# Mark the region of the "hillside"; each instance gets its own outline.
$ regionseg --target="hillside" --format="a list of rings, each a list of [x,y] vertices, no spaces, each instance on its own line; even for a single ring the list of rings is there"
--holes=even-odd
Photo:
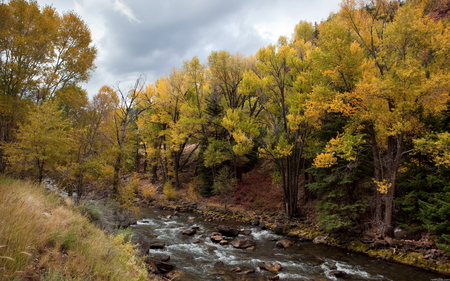
[[[0,183],[0,234],[0,280],[7,280],[149,280],[147,269],[141,260],[134,256],[135,251],[129,242],[127,233],[123,233],[116,236],[109,236],[95,226],[75,208],[69,206],[61,198],[54,194],[49,194],[37,185],[26,182],[1,178]]]

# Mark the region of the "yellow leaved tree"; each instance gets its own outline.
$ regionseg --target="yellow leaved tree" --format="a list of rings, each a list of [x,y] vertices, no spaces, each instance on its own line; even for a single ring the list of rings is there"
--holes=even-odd
[[[412,150],[406,146],[407,141],[419,135],[424,129],[423,117],[429,114],[437,114],[443,110],[448,99],[449,81],[450,76],[448,60],[448,49],[450,42],[447,29],[442,22],[431,18],[425,9],[426,5],[421,1],[411,1],[401,5],[396,1],[361,1],[347,0],[342,3],[340,12],[334,16],[329,24],[337,26],[350,35],[351,41],[347,44],[349,52],[341,53],[340,57],[333,54],[339,49],[338,44],[335,50],[325,50],[328,54],[345,62],[351,62],[357,55],[360,59],[360,63],[355,62],[353,71],[343,69],[344,64],[329,65],[328,75],[340,86],[336,89],[334,109],[350,119],[343,133],[329,142],[325,152],[316,159],[316,166],[331,166],[338,156],[351,161],[357,157],[358,150],[367,145],[371,147],[373,156],[374,176],[374,185],[377,190],[375,220],[382,234],[386,236],[392,235],[392,218],[396,181],[402,159]],[[342,41],[335,30],[335,43]]]
[[[58,167],[68,165],[70,160],[69,154],[73,146],[73,140],[71,137],[71,130],[68,122],[62,118],[62,114],[54,102],[45,102],[41,105],[35,106],[30,112],[29,118],[22,124],[16,135],[18,141],[8,144],[4,147],[8,162],[8,172],[26,177],[30,177],[41,183],[51,172],[57,171]]]

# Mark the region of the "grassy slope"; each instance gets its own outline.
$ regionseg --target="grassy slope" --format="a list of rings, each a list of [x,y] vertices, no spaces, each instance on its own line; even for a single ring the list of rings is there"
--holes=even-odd
[[[0,280],[148,280],[147,271],[143,262],[133,255],[134,250],[131,244],[124,242],[124,235],[108,236],[92,224],[76,210],[68,206],[56,195],[49,194],[42,188],[26,182],[0,178]]]

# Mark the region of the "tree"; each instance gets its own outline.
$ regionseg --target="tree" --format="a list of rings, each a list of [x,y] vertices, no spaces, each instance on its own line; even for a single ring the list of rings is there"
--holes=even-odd
[[[196,125],[189,122],[184,122],[183,117],[186,110],[189,110],[186,105],[191,89],[186,80],[186,73],[177,69],[173,69],[169,77],[160,79],[157,84],[157,93],[154,98],[155,106],[155,113],[151,120],[155,123],[160,124],[161,128],[160,136],[162,137],[163,158],[161,162],[164,169],[164,182],[170,182],[174,179],[175,187],[180,188],[179,173],[183,167],[182,157],[186,146],[194,133],[193,128]]]
[[[264,110],[258,118],[264,132],[263,137],[258,139],[261,145],[260,154],[273,160],[279,172],[285,205],[285,211],[288,216],[298,215],[298,192],[301,187],[304,192],[304,185],[301,181],[304,173],[305,165],[305,157],[312,130],[320,124],[320,119],[328,105],[329,90],[321,77],[321,73],[317,72],[313,66],[312,55],[315,47],[309,39],[299,37],[293,42],[289,43],[287,38],[281,37],[277,46],[273,45],[260,49],[257,53],[257,71],[252,74],[258,77],[258,82],[262,90],[261,96]]]
[[[261,111],[261,104],[258,96],[256,92],[245,88],[242,84],[246,73],[250,68],[254,62],[253,58],[246,58],[239,54],[232,55],[226,51],[219,51],[217,52],[212,52],[208,58],[208,63],[211,74],[211,82],[212,92],[210,98],[210,109],[219,109],[219,111],[209,110],[211,121],[217,130],[215,136],[211,139],[210,143],[214,142],[214,145],[210,145],[206,150],[205,155],[205,160],[213,170],[213,177],[216,173],[216,165],[222,165],[224,161],[229,161],[231,176],[241,179],[243,166],[248,160],[245,154],[251,151],[253,147],[251,137],[248,135],[256,133],[244,132],[239,124],[242,125],[247,121],[251,122]],[[245,152],[243,149],[245,145]]]
[[[132,129],[136,129],[136,121],[140,114],[145,111],[146,108],[140,107],[140,102],[143,100],[141,96],[145,94],[144,90],[145,80],[143,76],[140,76],[136,81],[133,87],[129,88],[127,92],[125,92],[117,85],[116,90],[109,88],[106,89],[113,99],[118,98],[118,102],[114,117],[114,132],[115,136],[114,141],[114,145],[116,149],[116,157],[113,165],[114,169],[113,182],[113,195],[118,196],[120,175],[125,157],[130,155],[129,146],[126,145],[131,143],[129,141],[130,136],[129,131]],[[137,146],[133,149],[137,150]]]
[[[372,150],[374,170],[374,184],[378,192],[375,215],[375,219],[382,234],[386,236],[392,235],[393,209],[396,181],[402,160],[411,150],[405,148],[406,142],[419,134],[423,128],[423,116],[437,113],[443,110],[448,99],[448,55],[446,51],[450,42],[442,22],[436,21],[424,12],[424,4],[409,2],[401,6],[397,2],[389,1],[366,2],[344,1],[336,19],[347,28],[354,40],[366,54],[361,70],[361,77],[353,88],[346,92],[341,92],[336,100],[341,112],[352,119],[343,134],[331,140],[325,154],[318,155],[329,165],[336,161],[336,156],[349,160],[355,160],[358,155],[358,150],[369,144]]]
[[[21,126],[17,133],[17,142],[11,143],[5,145],[5,152],[9,164],[8,171],[12,173],[17,173],[22,175],[29,174],[39,182],[42,182],[49,172],[55,172],[58,167],[68,165],[69,153],[73,145],[73,141],[70,136],[70,127],[68,122],[62,118],[62,112],[58,110],[55,103],[51,102],[46,102],[41,105],[35,106],[26,122]]]
[[[17,128],[17,124],[25,119],[26,108],[30,102],[42,103],[55,95],[56,91],[69,85],[87,81],[94,68],[94,61],[96,54],[96,48],[91,46],[91,39],[90,32],[86,24],[76,15],[72,13],[67,13],[62,16],[58,15],[53,7],[46,7],[41,9],[35,1],[13,0],[5,4],[0,2],[0,99],[1,103],[0,112],[0,145],[14,140],[13,130]],[[0,163],[0,171],[4,170],[5,166],[2,157]],[[2,149],[0,146],[0,158]]]

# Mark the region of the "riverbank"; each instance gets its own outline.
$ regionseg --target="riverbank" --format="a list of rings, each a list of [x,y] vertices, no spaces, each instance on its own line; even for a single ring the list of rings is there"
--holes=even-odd
[[[395,262],[450,276],[450,256],[439,250],[429,238],[425,237],[417,241],[391,238],[383,239],[360,232],[346,233],[325,233],[316,225],[312,222],[298,219],[288,219],[282,214],[274,212],[266,212],[255,210],[250,211],[239,208],[230,208],[226,210],[222,206],[203,200],[198,202],[181,200],[173,201],[158,200],[146,205],[176,212],[183,212],[194,213],[206,220],[233,220],[273,231],[277,234],[282,234],[303,241],[312,241],[316,243],[324,244],[337,247],[364,254],[383,260]]]
[[[142,259],[137,257],[136,251],[130,241],[130,232],[123,232],[112,235],[107,234],[92,223],[81,213],[79,208],[73,207],[69,199],[60,197],[55,193],[49,193],[39,185],[18,180],[0,178],[0,280],[118,280],[149,280],[148,270]]]

